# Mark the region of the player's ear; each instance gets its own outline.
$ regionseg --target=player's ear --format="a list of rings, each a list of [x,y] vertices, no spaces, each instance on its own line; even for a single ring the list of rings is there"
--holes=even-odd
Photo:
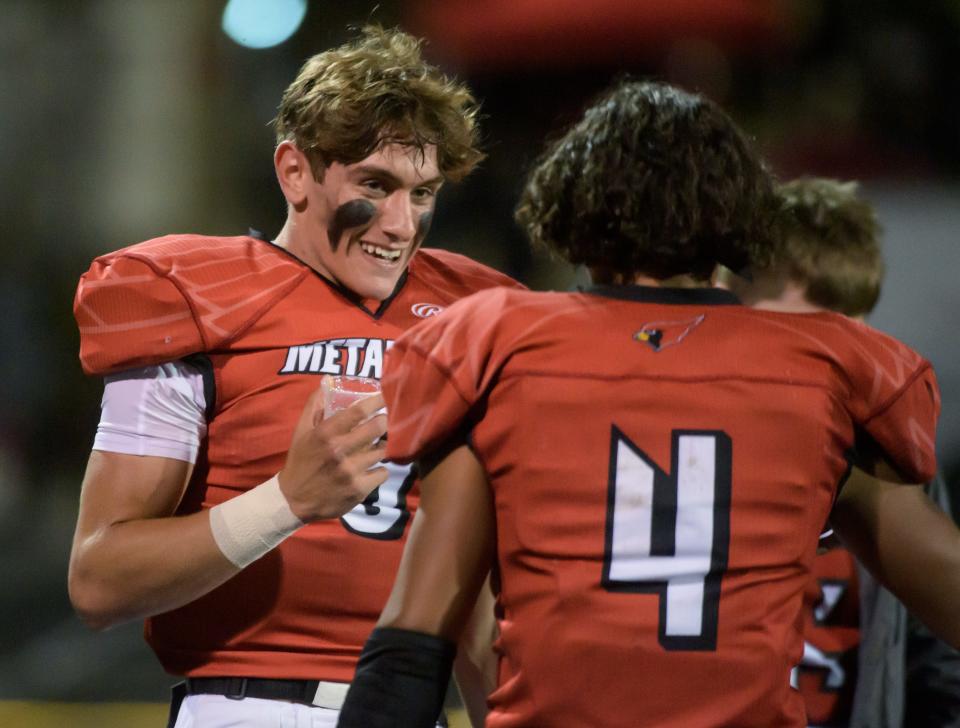
[[[308,158],[294,143],[288,140],[284,140],[278,144],[274,154],[274,162],[275,170],[280,187],[288,203],[299,211],[306,201],[308,186],[314,179]]]

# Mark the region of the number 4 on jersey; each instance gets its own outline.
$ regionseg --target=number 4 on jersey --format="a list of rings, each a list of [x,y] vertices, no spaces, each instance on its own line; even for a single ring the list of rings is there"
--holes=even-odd
[[[732,447],[730,437],[721,431],[672,430],[671,471],[666,473],[616,427],[612,426],[603,585],[608,591],[659,594],[659,642],[667,650],[716,650],[721,578],[727,565],[730,530],[731,470]]]

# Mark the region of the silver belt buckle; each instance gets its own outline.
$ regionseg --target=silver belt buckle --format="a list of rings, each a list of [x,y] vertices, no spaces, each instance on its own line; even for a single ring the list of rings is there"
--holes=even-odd
[[[343,683],[323,681],[319,681],[316,693],[312,701],[315,706],[339,711],[342,707],[349,687],[349,683]]]

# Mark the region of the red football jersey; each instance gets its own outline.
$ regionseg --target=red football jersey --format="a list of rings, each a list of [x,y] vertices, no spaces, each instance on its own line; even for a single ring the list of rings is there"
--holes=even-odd
[[[808,724],[819,728],[849,726],[856,682],[858,651],[860,635],[859,581],[854,556],[844,548],[834,548],[815,557],[812,569],[812,577],[808,583],[804,598],[804,647],[803,658],[797,670],[796,684],[804,699]]]
[[[419,250],[394,295],[374,312],[364,309],[352,294],[333,285],[285,251],[258,239],[168,236],[98,258],[80,282],[74,307],[81,334],[81,360],[86,372],[99,374],[202,353],[208,359],[215,389],[209,397],[208,434],[178,513],[188,513],[217,504],[268,479],[282,468],[291,436],[305,402],[326,373],[381,378],[385,352],[405,329],[475,290],[498,285],[518,285],[506,276],[461,256],[438,250]],[[341,519],[308,524],[216,590],[190,604],[147,620],[146,635],[165,668],[173,674],[196,676],[246,676],[350,681],[361,649],[386,600],[399,560],[406,525],[417,501],[410,467],[390,465],[390,478],[373,496]]]
[[[802,699],[789,680],[802,652],[802,597],[819,537],[858,430],[872,438],[909,481],[925,481],[933,475],[938,392],[930,364],[895,340],[835,314],[790,315],[747,309],[725,290],[633,288],[596,288],[587,293],[536,293],[501,290],[477,294],[403,336],[389,353],[384,388],[388,409],[388,456],[401,463],[417,459],[465,427],[492,486],[496,512],[498,549],[499,686],[490,698],[488,726],[763,727],[805,725]]]

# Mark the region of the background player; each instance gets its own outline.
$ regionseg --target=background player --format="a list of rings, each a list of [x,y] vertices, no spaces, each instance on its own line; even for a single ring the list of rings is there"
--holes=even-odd
[[[960,724],[960,653],[934,636],[904,609],[903,605],[857,564],[848,550],[837,547],[815,557],[807,602],[804,657],[797,673],[797,686],[804,696],[808,722],[817,726],[857,726],[876,728],[908,726],[943,727]],[[879,298],[884,268],[879,242],[880,229],[872,206],[857,194],[857,183],[815,178],[803,178],[778,186],[782,209],[776,221],[782,237],[773,261],[761,269],[754,269],[750,281],[722,270],[721,282],[735,292],[744,303],[763,309],[805,313],[830,310],[861,319],[871,312]],[[944,511],[951,512],[947,489],[939,476],[927,486],[927,492]]]
[[[380,379],[385,351],[405,328],[472,291],[512,281],[459,255],[421,248],[442,183],[462,178],[478,163],[476,105],[469,89],[422,61],[418,41],[402,32],[368,28],[355,41],[310,58],[284,94],[276,120],[275,172],[289,208],[286,223],[273,244],[254,237],[217,238],[175,234],[99,257],[80,281],[75,303],[84,369],[106,377],[101,422],[85,477],[70,567],[70,595],[77,612],[96,629],[147,616],[146,637],[167,672],[188,677],[178,725],[274,725],[304,719],[323,726],[334,721],[361,648],[388,593],[409,516],[416,504],[413,470],[397,466],[375,467],[384,450],[371,444],[385,431],[379,395],[323,422],[315,398],[321,375],[338,374]]]
[[[939,403],[930,364],[894,340],[832,313],[802,317],[743,308],[730,293],[708,287],[716,264],[764,263],[766,213],[772,209],[770,178],[731,120],[711,102],[664,85],[623,82],[588,109],[581,121],[549,148],[530,176],[518,214],[533,240],[548,243],[572,263],[587,265],[598,285],[581,293],[484,292],[404,336],[392,350],[385,380],[391,457],[433,465],[391,597],[367,644],[339,722],[349,728],[427,725],[436,709],[463,619],[492,560],[498,580],[499,682],[490,699],[489,726],[803,726],[803,703],[788,681],[803,649],[799,613],[821,527],[829,512],[859,429],[908,480],[924,480],[934,472],[933,436]],[[953,640],[960,641],[956,619],[960,535],[928,509],[920,488],[845,488],[834,511],[841,531],[858,536],[857,549],[905,593]],[[948,546],[929,566],[944,579],[934,586],[905,565],[904,552],[937,532]]]

